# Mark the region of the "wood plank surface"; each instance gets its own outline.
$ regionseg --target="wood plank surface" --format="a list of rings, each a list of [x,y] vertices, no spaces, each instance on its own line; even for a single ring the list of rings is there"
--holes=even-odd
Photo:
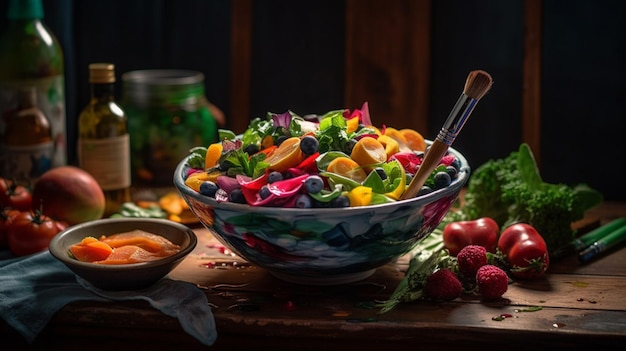
[[[461,344],[464,350],[481,349],[497,344],[509,350],[540,350],[548,348],[571,349],[608,348],[616,343],[626,343],[626,305],[623,292],[626,288],[626,247],[622,246],[587,264],[580,264],[574,255],[552,262],[546,279],[513,282],[501,300],[487,303],[475,298],[464,298],[444,303],[428,301],[405,303],[384,314],[372,304],[387,299],[401,280],[408,265],[406,257],[378,269],[368,279],[352,284],[326,287],[291,284],[278,279],[265,270],[249,264],[221,247],[218,241],[205,228],[194,228],[200,242],[194,251],[169,277],[190,282],[204,289],[213,312],[218,330],[218,340],[211,350],[236,350],[253,347],[270,347],[274,350],[362,350],[416,347],[458,350]],[[75,302],[64,307],[52,320],[33,345],[25,345],[18,334],[5,324],[0,322],[0,335],[6,340],[18,343],[22,349],[44,350],[51,349],[80,350],[89,342],[90,350],[145,348],[156,350],[177,348],[184,350],[207,349],[182,330],[176,319],[164,315],[144,302]],[[626,216],[626,204],[607,203],[587,213],[603,222],[613,216]]]

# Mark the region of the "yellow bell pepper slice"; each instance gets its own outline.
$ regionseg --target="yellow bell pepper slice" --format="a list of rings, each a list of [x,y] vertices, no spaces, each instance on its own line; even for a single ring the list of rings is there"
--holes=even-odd
[[[348,196],[350,202],[350,206],[354,207],[359,206],[366,206],[370,204],[372,200],[372,192],[373,194],[372,188],[364,186],[358,186],[349,191]]]

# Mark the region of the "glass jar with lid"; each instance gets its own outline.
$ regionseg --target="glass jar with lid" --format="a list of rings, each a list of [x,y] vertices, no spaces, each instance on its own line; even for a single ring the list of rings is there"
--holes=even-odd
[[[173,173],[178,163],[188,154],[190,149],[197,146],[207,146],[218,140],[218,128],[217,123],[209,108],[209,104],[205,96],[204,75],[200,72],[188,70],[138,70],[122,74],[123,91],[122,104],[128,116],[128,124],[131,143],[131,163],[133,186],[168,187],[172,186]]]

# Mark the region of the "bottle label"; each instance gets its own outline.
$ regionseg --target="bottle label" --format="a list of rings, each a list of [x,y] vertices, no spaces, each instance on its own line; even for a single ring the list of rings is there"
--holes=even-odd
[[[130,139],[128,134],[118,137],[102,139],[92,139],[78,138],[78,158],[80,167],[91,174],[98,182],[102,189],[106,191],[126,188],[131,185],[130,164]]]
[[[66,129],[66,117],[64,87],[64,79],[62,75],[57,75],[44,78],[15,81],[3,83],[0,89],[0,114],[4,114],[5,111],[15,110],[18,106],[18,93],[25,88],[36,86],[37,94],[37,107],[50,119],[53,143],[53,152],[51,162],[51,167],[67,165]],[[4,135],[5,128],[5,121],[0,117],[0,135]]]
[[[11,178],[20,179],[28,179],[33,180],[38,178],[51,168],[53,154],[54,152],[54,143],[51,141],[46,143],[24,146],[6,146],[6,160],[4,172],[7,174],[11,174]]]

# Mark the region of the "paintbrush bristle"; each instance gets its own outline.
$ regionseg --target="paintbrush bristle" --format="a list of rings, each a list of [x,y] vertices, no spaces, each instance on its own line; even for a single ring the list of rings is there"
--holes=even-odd
[[[476,70],[469,73],[466,82],[463,93],[471,98],[476,99],[481,99],[490,89],[493,83],[493,80],[489,73],[482,70]]]

